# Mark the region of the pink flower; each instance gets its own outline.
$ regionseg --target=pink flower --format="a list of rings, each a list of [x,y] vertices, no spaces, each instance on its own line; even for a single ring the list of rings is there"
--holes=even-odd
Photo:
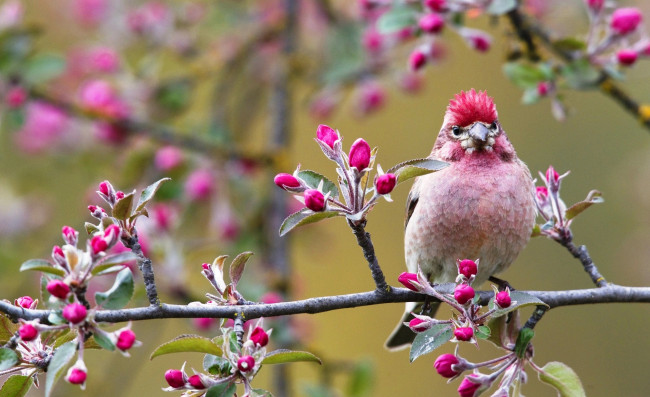
[[[642,20],[642,16],[641,12],[638,8],[630,7],[616,9],[612,14],[610,24],[611,29],[617,34],[624,35],[631,33],[637,29]]]
[[[87,313],[86,307],[81,304],[77,303],[72,303],[65,306],[62,312],[62,316],[67,320],[73,324],[78,324],[85,320]]]
[[[454,330],[454,336],[460,341],[470,341],[472,338],[474,334],[473,329],[470,327],[459,327]]]
[[[117,348],[123,351],[129,350],[133,346],[136,341],[136,336],[134,332],[130,329],[125,329],[119,333],[116,345]]]
[[[458,268],[459,270],[459,274],[461,274],[465,276],[465,277],[469,279],[472,275],[476,275],[477,274],[478,266],[474,261],[467,259],[463,259],[465,260],[461,260],[457,261]]]
[[[411,93],[415,93],[421,90],[424,83],[423,77],[416,73],[409,72],[407,73],[403,73],[399,78],[398,82],[399,86],[404,92]]]
[[[403,272],[398,277],[398,281],[408,289],[412,290],[413,291],[419,291],[418,287],[414,286],[411,282],[411,281],[418,282],[417,274],[413,273]]]
[[[35,101],[28,104],[26,108],[25,122],[22,128],[16,135],[18,145],[24,150],[31,153],[37,153],[49,148],[61,137],[66,130],[68,125],[69,119],[66,113],[57,107],[43,102]]]
[[[184,159],[183,152],[178,148],[172,145],[168,145],[158,149],[155,155],[154,161],[154,165],[160,170],[164,172],[172,170],[176,168],[182,164]]]
[[[333,149],[336,141],[340,140],[340,137],[337,131],[326,125],[320,124],[317,129],[317,139]]]
[[[165,379],[169,385],[173,388],[180,388],[184,386],[186,381],[185,382],[185,377],[184,373],[180,370],[174,369],[168,369],[164,375]]]
[[[185,184],[185,193],[191,201],[199,201],[207,199],[213,192],[214,188],[214,183],[213,176],[210,170],[206,169],[196,169],[188,177]]]
[[[255,361],[253,357],[249,355],[247,355],[239,358],[237,362],[237,366],[240,372],[248,372],[254,369],[255,363]]]
[[[112,73],[118,71],[120,66],[120,61],[118,53],[113,49],[109,47],[97,47],[90,50],[88,54],[89,58],[89,65],[94,71],[106,73]]]
[[[108,249],[108,244],[106,240],[101,236],[97,235],[98,236],[94,236],[91,240],[91,246],[93,254],[96,255],[105,251]]]
[[[119,145],[125,142],[125,141],[128,136],[128,132],[125,127],[117,123],[101,122],[97,122],[93,125],[94,135],[99,141],[114,145]]]
[[[504,290],[506,291],[501,291],[497,293],[495,297],[495,301],[498,306],[502,308],[506,308],[510,306],[511,304],[511,299],[510,294],[508,290]]]
[[[78,238],[78,232],[73,228],[69,226],[63,226],[62,229],[62,234],[63,238],[66,243],[74,246],[77,244]]]
[[[301,186],[300,182],[297,178],[290,174],[285,173],[281,173],[276,175],[274,179],[274,183],[278,186],[283,189],[288,188],[297,188]]]
[[[62,280],[56,279],[49,281],[46,287],[47,291],[53,296],[60,299],[65,299],[70,292],[70,287],[65,283]]]
[[[638,56],[637,52],[631,49],[624,49],[619,51],[616,55],[618,63],[625,66],[629,66],[633,65],[636,61],[638,57]]]
[[[475,297],[475,293],[474,289],[470,286],[466,284],[459,284],[454,291],[454,297],[459,304],[464,305]]]
[[[87,378],[87,372],[81,368],[71,367],[71,369],[69,370],[65,379],[70,383],[72,384],[79,385],[83,384],[86,380]]]
[[[473,374],[470,374],[463,379],[457,390],[460,396],[461,397],[474,397],[479,388],[481,388],[482,384],[473,382],[468,378],[477,376]]]
[[[250,340],[257,346],[263,347],[267,345],[269,340],[269,336],[268,335],[263,328],[259,327],[256,327],[252,332],[250,336]]]
[[[391,193],[394,188],[396,184],[396,179],[397,181],[396,174],[388,173],[378,176],[375,182],[375,185],[377,193],[383,195]]]
[[[5,2],[0,7],[0,31],[9,28],[16,26],[22,22],[23,18],[24,10],[21,1],[14,0],[10,0]]]
[[[201,331],[206,331],[210,330],[215,323],[217,321],[213,318],[193,318],[192,321],[194,327]]]
[[[350,167],[355,167],[358,171],[362,171],[369,167],[371,156],[371,150],[369,144],[362,138],[358,138],[351,146],[349,154],[349,163]]]
[[[79,21],[81,23],[87,26],[93,26],[98,24],[104,20],[108,5],[108,0],[76,0],[74,6],[75,15]]]
[[[24,297],[17,298],[14,303],[16,305],[26,309],[31,309],[34,302],[34,299],[29,296],[22,296]]]
[[[417,333],[423,332],[427,330],[431,327],[431,323],[427,321],[417,318],[415,318],[409,321],[409,328],[413,331]]]
[[[157,228],[163,231],[169,231],[174,221],[176,215],[175,211],[171,205],[160,203],[154,205],[149,211],[151,218],[154,222]]]
[[[196,375],[193,375],[188,378],[188,382],[191,386],[192,388],[197,389],[205,389],[206,386],[203,384],[201,379],[199,375],[195,374]]]
[[[597,13],[598,12],[602,9],[604,4],[604,0],[585,0],[587,6],[592,10]]]
[[[324,195],[319,190],[313,189],[307,189],[304,193],[305,206],[309,209],[315,212],[319,212],[325,210],[325,202]]]
[[[368,114],[380,109],[385,104],[386,96],[384,89],[381,85],[374,81],[366,81],[360,85],[358,89],[357,108],[361,114]]]
[[[269,292],[268,292],[261,296],[259,300],[264,303],[269,304],[279,303],[283,302],[283,298],[282,297],[279,293],[273,291]]]
[[[27,98],[27,92],[23,87],[19,86],[12,86],[7,92],[5,98],[6,103],[9,108],[18,108],[22,106],[25,102]]]
[[[460,373],[452,369],[452,366],[459,363],[458,359],[455,355],[446,353],[439,356],[435,361],[433,365],[437,372],[442,376],[448,378],[452,378]]]
[[[420,18],[418,24],[421,30],[427,33],[434,33],[432,34],[439,33],[443,29],[445,21],[442,16],[436,13],[429,13]]]
[[[127,116],[129,112],[125,104],[118,98],[116,93],[112,86],[107,81],[101,80],[93,80],[86,83],[81,87],[79,95],[81,106],[90,111],[106,117],[117,118],[123,118]]]
[[[415,49],[409,56],[408,64],[411,71],[415,71],[419,70],[426,65],[427,61],[427,56],[419,49]]]
[[[52,257],[57,264],[61,266],[64,266],[66,262],[65,256],[61,247],[59,246],[54,246],[52,250]]]
[[[20,338],[24,341],[30,341],[35,340],[39,333],[37,329],[33,325],[29,323],[24,323],[26,324],[21,325],[18,331]]]
[[[547,95],[549,95],[548,94],[550,90],[550,83],[548,82],[539,82],[537,86],[537,92],[539,96],[543,97]]]
[[[364,49],[369,53],[373,54],[377,53],[382,50],[384,42],[384,36],[374,29],[368,29],[363,33],[362,40],[362,44]]]
[[[438,12],[444,11],[446,7],[446,0],[424,0],[424,5],[433,11]]]

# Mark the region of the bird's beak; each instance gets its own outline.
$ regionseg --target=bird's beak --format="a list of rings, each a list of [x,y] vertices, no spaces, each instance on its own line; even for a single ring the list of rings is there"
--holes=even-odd
[[[489,130],[484,124],[480,122],[475,122],[471,127],[469,131],[469,137],[479,146],[483,146],[486,142],[488,138]]]

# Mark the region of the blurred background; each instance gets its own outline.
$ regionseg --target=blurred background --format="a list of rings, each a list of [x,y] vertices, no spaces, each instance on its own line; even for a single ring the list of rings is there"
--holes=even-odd
[[[378,161],[385,170],[400,161],[427,156],[437,135],[448,100],[461,90],[477,88],[494,97],[501,122],[518,153],[535,175],[552,164],[560,173],[572,171],[563,182],[562,197],[569,204],[583,199],[592,188],[602,191],[605,201],[574,220],[575,244],[586,244],[601,273],[616,285],[645,286],[649,285],[650,227],[650,133],[639,121],[597,90],[575,90],[558,85],[555,92],[532,105],[522,105],[522,89],[511,82],[502,71],[505,60],[512,57],[515,41],[506,18],[469,12],[464,25],[493,35],[489,51],[478,51],[450,27],[434,38],[437,52],[417,73],[409,72],[409,53],[428,42],[420,36],[401,41],[379,36],[381,54],[374,52],[366,2],[324,1],[160,1],[82,0],[50,2],[30,0],[0,2],[1,92],[4,97],[0,143],[0,288],[3,299],[40,295],[37,275],[17,272],[23,260],[49,257],[64,224],[83,231],[84,222],[91,221],[86,206],[101,203],[94,192],[99,182],[108,179],[120,190],[140,189],[166,175],[174,179],[161,190],[151,218],[140,225],[164,302],[204,301],[210,286],[200,274],[200,265],[222,254],[255,251],[244,276],[242,291],[247,299],[271,302],[368,291],[374,288],[365,260],[345,221],[338,218],[303,227],[279,239],[272,218],[277,208],[299,209],[301,204],[269,183],[277,172],[293,172],[297,164],[335,179],[334,168],[313,140],[318,124],[327,124],[341,132],[345,151],[358,136],[379,148]],[[280,376],[288,377],[287,396],[331,396],[457,395],[458,380],[448,386],[431,366],[439,353],[454,351],[452,343],[409,364],[408,352],[388,353],[382,345],[404,309],[401,303],[268,320],[277,344],[291,344],[322,357],[325,366],[303,363],[286,365],[286,374],[264,367],[253,385],[275,391]],[[578,373],[589,396],[646,396],[650,387],[648,375],[650,307],[640,304],[602,304],[559,308],[548,312],[536,328],[534,361],[541,366],[550,361],[563,361]],[[53,395],[164,395],[164,371],[184,364],[201,370],[202,355],[195,353],[147,359],[155,347],[182,333],[217,334],[216,321],[156,320],[137,322],[132,326],[144,345],[131,351],[132,358],[102,351],[87,351],[88,379],[86,392],[61,381]],[[503,277],[520,290],[561,290],[593,287],[579,262],[557,243],[535,237]],[[370,215],[368,225],[381,267],[392,285],[403,270],[403,213],[410,182],[393,192],[394,203],[380,202]],[[525,2],[526,9],[558,37],[583,37],[590,23],[582,1]],[[641,59],[634,67],[621,68],[625,79],[619,83],[631,97],[647,102],[650,96],[650,62]],[[494,357],[499,351],[484,342],[479,349],[464,344],[459,352],[473,362]],[[546,396],[556,393],[529,370],[525,395]],[[7,95],[15,86],[25,90],[26,100],[11,102]],[[648,2],[624,2],[649,14]],[[131,306],[145,305],[146,298],[141,288]],[[105,291],[113,281],[99,282],[94,288]],[[17,2],[22,10],[18,16],[10,11]]]

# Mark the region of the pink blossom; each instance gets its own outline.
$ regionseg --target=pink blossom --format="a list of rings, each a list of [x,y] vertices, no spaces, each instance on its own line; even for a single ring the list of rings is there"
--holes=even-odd
[[[247,356],[243,356],[238,359],[237,364],[238,369],[242,372],[249,372],[254,369],[255,363],[255,361],[253,357],[249,355],[245,355]]]
[[[444,377],[449,378],[456,376],[459,372],[452,369],[452,366],[459,363],[458,359],[455,355],[446,353],[448,354],[443,354],[436,359],[434,363],[434,367],[439,374]]]
[[[217,322],[217,320],[213,318],[193,318],[192,321],[193,326],[197,329],[201,331],[207,331],[211,329]]]
[[[110,144],[115,145],[119,145],[125,142],[129,132],[120,125],[115,123],[101,122],[96,122],[94,125],[94,136],[100,141]]]
[[[129,114],[126,104],[120,100],[112,86],[106,80],[93,80],[85,83],[81,88],[79,94],[81,106],[88,110],[96,113],[100,115],[115,118],[124,118]]]
[[[274,291],[270,291],[262,295],[259,300],[264,303],[269,304],[279,303],[284,301],[282,297],[279,293]]]
[[[425,66],[427,62],[427,56],[419,49],[415,49],[409,56],[408,64],[411,71],[415,71],[419,70]]]
[[[463,259],[465,260],[461,260],[457,261],[457,262],[459,273],[463,275],[467,278],[469,278],[473,275],[477,274],[478,266],[474,261],[467,259]]]
[[[190,200],[197,201],[205,200],[213,193],[214,187],[214,178],[212,172],[207,169],[195,169],[188,177],[185,183],[185,193]]]
[[[29,296],[22,296],[24,297],[17,298],[14,303],[18,306],[22,307],[26,309],[31,309],[34,302],[34,299]]]
[[[108,73],[116,72],[120,66],[120,59],[118,53],[113,49],[109,47],[97,47],[90,50],[88,54],[89,60],[89,65],[93,71]]]
[[[257,346],[263,347],[267,345],[269,340],[269,336],[268,335],[264,329],[260,327],[256,327],[252,332],[250,336],[250,340]]]
[[[414,286],[411,282],[411,281],[416,282],[418,281],[417,276],[417,274],[413,273],[402,272],[398,277],[398,281],[407,288],[413,291],[419,291],[418,287]]]
[[[309,209],[315,212],[319,212],[325,210],[325,202],[324,195],[319,190],[313,189],[307,189],[304,193],[305,206]]]
[[[495,301],[499,307],[504,308],[506,308],[510,306],[512,301],[511,300],[510,294],[508,290],[504,290],[506,291],[501,291],[497,293],[495,297]]]
[[[326,125],[322,124],[317,127],[317,139],[325,144],[331,148],[334,148],[335,142],[341,139],[337,131]]]
[[[6,103],[9,108],[18,108],[22,106],[25,102],[27,98],[27,92],[23,87],[19,86],[12,86],[7,92],[5,98]]]
[[[473,374],[470,374],[463,379],[457,390],[460,396],[461,397],[472,397],[476,396],[479,388],[481,388],[482,384],[473,382],[468,378],[477,376]]]
[[[185,384],[185,377],[184,373],[180,370],[172,369],[168,369],[164,375],[165,379],[170,387],[175,388],[182,388]]]
[[[136,340],[136,336],[134,332],[130,329],[125,329],[119,333],[116,344],[117,348],[123,351],[129,350],[135,344]]]
[[[290,174],[286,173],[278,173],[274,178],[274,183],[279,187],[283,189],[288,188],[297,188],[301,186],[301,182],[297,178]]]
[[[399,78],[398,84],[400,89],[401,89],[405,92],[410,93],[415,93],[421,90],[424,84],[424,80],[421,75],[412,72],[408,72],[402,74]]]
[[[9,28],[14,27],[22,23],[24,11],[21,1],[15,0],[9,0],[0,5],[0,31]]]
[[[154,161],[155,167],[162,171],[166,172],[176,168],[183,163],[184,157],[182,150],[172,145],[168,145],[158,149],[155,155]]]
[[[377,177],[375,184],[376,190],[378,194],[389,194],[395,188],[397,178],[396,178],[395,174],[389,173],[388,174],[384,174]]]
[[[80,23],[89,27],[92,27],[100,23],[105,19],[108,8],[108,0],[75,0],[74,7],[74,14]]]
[[[386,103],[386,95],[383,87],[375,81],[367,81],[358,86],[357,99],[357,108],[361,114],[369,114],[380,109]]]
[[[546,82],[539,82],[537,86],[537,92],[539,96],[543,97],[547,95],[548,95],[551,85],[550,83],[545,81]]]
[[[77,303],[72,303],[65,306],[62,312],[62,316],[73,324],[78,324],[85,320],[87,313],[86,307],[81,304]]]
[[[473,329],[470,327],[459,327],[454,330],[454,336],[460,341],[470,341],[472,338],[474,334]]]
[[[26,323],[21,326],[20,327],[18,331],[20,338],[24,341],[31,341],[35,339],[38,335],[39,334],[37,329],[33,325],[29,323]]]
[[[454,297],[459,304],[464,305],[475,297],[475,293],[474,289],[470,286],[466,284],[459,284],[454,291]]]
[[[157,228],[163,231],[169,231],[175,220],[176,216],[176,212],[174,208],[170,205],[162,203],[157,203],[149,210],[150,216]]]
[[[17,144],[24,150],[31,153],[37,153],[49,148],[60,138],[67,129],[69,118],[67,114],[57,107],[43,102],[35,101],[27,105],[25,117],[25,122],[21,130],[16,135]]]
[[[420,28],[423,32],[435,34],[441,32],[444,26],[445,21],[441,15],[436,13],[429,13],[420,18],[418,24]]]
[[[206,387],[203,383],[200,376],[198,374],[194,374],[196,375],[193,375],[188,378],[188,382],[191,386],[193,389],[202,390],[200,389],[205,389]]]
[[[616,55],[618,63],[625,66],[629,66],[633,65],[636,61],[638,57],[638,55],[636,51],[629,49],[624,49],[619,51]]]
[[[371,149],[368,143],[362,138],[358,138],[351,146],[349,154],[349,163],[350,167],[355,167],[359,172],[369,167],[369,165],[371,158]]]
[[[86,381],[87,377],[87,372],[82,369],[78,368],[72,367],[68,373],[65,379],[70,383],[72,384],[79,385],[83,384]]]
[[[630,7],[616,9],[612,14],[610,24],[611,29],[617,34],[624,35],[631,33],[637,29],[642,20],[642,13],[638,8]]]
[[[362,43],[363,47],[368,53],[375,54],[381,51],[383,47],[384,41],[384,36],[375,29],[367,29],[363,34],[362,39]]]

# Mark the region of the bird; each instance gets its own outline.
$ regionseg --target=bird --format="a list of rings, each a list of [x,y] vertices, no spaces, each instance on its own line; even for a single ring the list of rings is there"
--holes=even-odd
[[[499,121],[494,99],[485,92],[473,89],[455,94],[446,109],[442,125],[429,157],[450,164],[440,171],[416,177],[407,199],[404,241],[406,265],[409,273],[417,273],[419,267],[430,282],[437,283],[454,282],[458,274],[457,259],[479,259],[478,271],[473,285],[478,286],[494,275],[507,269],[527,243],[534,227],[537,210],[534,197],[535,187],[530,171],[524,162],[520,160]],[[390,350],[400,350],[408,347],[417,335],[403,323],[411,320],[418,304],[409,302],[399,323],[386,342],[385,347]],[[433,317],[440,303],[431,303],[429,315]]]

